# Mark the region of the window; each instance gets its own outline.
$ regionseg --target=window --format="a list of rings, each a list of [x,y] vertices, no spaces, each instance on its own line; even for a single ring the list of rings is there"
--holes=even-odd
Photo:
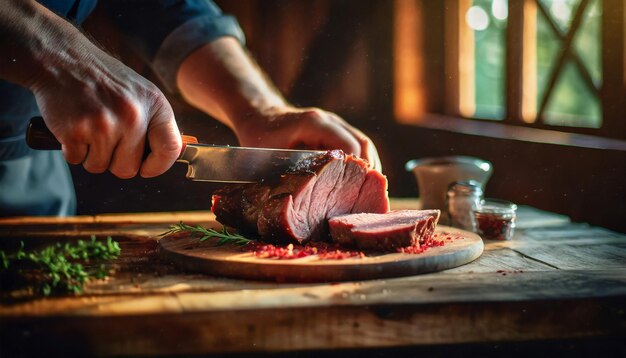
[[[597,0],[560,0],[552,1],[542,0],[535,3],[530,3],[526,11],[532,11],[533,18],[526,22],[535,29],[535,34],[529,34],[536,38],[535,57],[532,61],[536,63],[536,97],[535,116],[530,115],[526,120],[535,119],[551,125],[598,128],[601,126],[601,108],[599,95],[602,81],[601,74],[600,43],[601,39],[600,30],[601,2]]]
[[[415,113],[437,112],[467,118],[540,128],[626,138],[626,120],[624,56],[625,6],[621,0],[447,0],[437,4],[424,0],[395,0],[395,98],[394,111],[400,121],[409,122],[419,120]],[[424,21],[432,27],[434,22],[427,20],[438,12],[444,23],[442,34],[437,39],[443,43],[441,56],[445,64],[443,80],[445,84],[438,94],[445,98],[441,107],[421,103],[434,96],[423,93],[436,89],[428,73],[433,66],[428,64],[430,55],[437,51],[437,46],[425,44],[424,34],[437,37],[437,32],[415,24]],[[421,84],[408,91],[411,82]],[[407,44],[412,44],[414,51],[407,50]]]

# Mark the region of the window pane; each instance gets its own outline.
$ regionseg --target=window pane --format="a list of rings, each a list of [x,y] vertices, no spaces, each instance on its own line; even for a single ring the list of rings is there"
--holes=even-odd
[[[562,43],[552,30],[548,22],[540,12],[537,12],[537,25],[536,29],[537,33],[537,95],[537,108],[538,110],[545,93],[553,67],[559,53]],[[545,3],[549,1],[541,1]]]
[[[599,128],[601,123],[601,113],[599,101],[583,82],[580,74],[571,62],[568,62],[558,80],[546,109],[544,116],[544,123],[552,125],[584,127]]]
[[[540,1],[548,11],[548,12],[559,28],[562,32],[566,32],[568,30],[576,8],[580,2],[580,0],[540,0]]]
[[[598,128],[601,124],[601,109],[599,99],[584,81],[581,73],[570,56],[566,60],[565,66],[558,75],[557,81],[543,116],[545,124],[569,126]],[[601,8],[599,0],[592,0],[590,4],[586,9],[582,23],[574,38],[574,48],[582,64],[590,74],[592,81],[597,85],[601,80],[600,41]],[[539,107],[543,98],[563,43],[555,34],[543,14],[537,13],[537,70],[538,82],[537,105]],[[543,4],[561,32],[565,34],[569,29],[571,21],[580,1],[576,0],[540,0]]]
[[[507,13],[507,0],[474,0],[466,16],[467,25],[474,31],[475,53],[475,117],[487,119],[503,119],[505,110],[504,98],[505,58],[505,36]]]
[[[585,14],[584,20],[579,31],[574,40],[575,49],[587,69],[590,73],[597,86],[600,83],[602,74],[601,67],[601,22],[602,10],[601,1],[596,0],[591,2]]]

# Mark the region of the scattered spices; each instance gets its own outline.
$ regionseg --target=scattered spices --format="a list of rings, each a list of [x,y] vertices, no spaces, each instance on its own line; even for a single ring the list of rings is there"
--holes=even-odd
[[[501,274],[499,275],[506,276],[507,274],[511,274],[524,273],[524,271],[522,270],[497,270],[496,273]]]
[[[361,258],[366,256],[362,251],[355,251],[342,249],[339,245],[320,242],[310,243],[305,246],[289,244],[285,246],[261,243],[262,242],[254,242],[245,246],[244,250],[253,253],[256,257],[261,258],[285,260],[302,258],[314,255],[317,255],[318,259],[325,260],[337,260],[349,258]]]
[[[159,236],[172,235],[179,235],[188,233],[202,241],[208,240],[210,238],[218,238],[217,245],[231,244],[241,246],[243,251],[250,252],[258,258],[283,260],[298,259],[313,256],[320,260],[338,260],[352,258],[363,258],[367,256],[365,252],[343,248],[338,243],[315,242],[311,242],[304,245],[296,245],[292,244],[284,245],[280,245],[268,244],[247,238],[239,234],[228,232],[225,227],[220,231],[204,228],[200,225],[192,226],[180,222],[179,224],[171,225],[168,231]],[[396,253],[415,254],[420,254],[433,247],[443,246],[446,240],[450,241],[463,238],[462,236],[454,235],[450,232],[441,232],[434,234],[423,243],[405,247],[397,248]],[[442,235],[440,239],[432,239]]]
[[[444,240],[436,240],[430,239],[425,242],[420,244],[418,243],[414,245],[406,247],[397,248],[397,252],[401,253],[412,254],[420,254],[426,251],[430,248],[435,247],[444,246],[445,242]]]
[[[254,242],[245,246],[244,250],[254,253],[255,257],[273,259],[296,259],[305,257],[315,255],[321,260],[338,260],[350,258],[363,258],[367,256],[365,252],[359,251],[348,250],[338,245],[333,243],[315,242],[309,243],[303,246],[290,244],[286,246],[275,245],[258,242]],[[420,244],[419,243],[406,247],[397,248],[396,253],[415,254],[420,254],[431,248],[436,247],[444,246],[445,242],[443,239],[439,240],[430,239],[425,242]],[[449,240],[463,239],[462,236],[447,236]],[[444,233],[449,235],[452,233]]]

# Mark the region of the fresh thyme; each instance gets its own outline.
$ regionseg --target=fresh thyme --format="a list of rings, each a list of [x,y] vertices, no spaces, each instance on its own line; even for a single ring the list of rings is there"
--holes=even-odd
[[[220,246],[226,244],[233,244],[241,246],[249,244],[252,240],[236,233],[230,233],[224,226],[221,231],[205,228],[199,225],[193,226],[185,224],[181,221],[179,224],[175,224],[170,226],[168,231],[160,235],[161,236],[184,232],[190,232],[193,236],[198,237],[201,242],[209,239],[210,238],[218,238],[217,245]]]
[[[24,243],[20,241],[20,248],[14,253],[10,255],[0,250],[0,282],[12,285],[24,285],[47,296],[56,293],[82,293],[84,284],[93,278],[102,279],[106,277],[109,272],[105,264],[100,262],[118,258],[121,252],[119,244],[110,237],[107,237],[106,241],[97,241],[96,237],[92,235],[90,240],[86,241],[80,240],[74,243],[57,243],[39,250],[27,252],[24,248]],[[94,262],[96,265],[83,266]]]

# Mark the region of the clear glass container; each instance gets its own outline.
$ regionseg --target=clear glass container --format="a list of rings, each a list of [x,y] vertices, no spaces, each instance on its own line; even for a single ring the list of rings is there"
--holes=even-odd
[[[508,201],[493,199],[484,199],[474,211],[474,216],[476,228],[475,232],[480,235],[483,239],[492,240],[510,240],[513,235],[515,226],[517,205]]]
[[[471,231],[475,230],[473,211],[480,203],[484,195],[479,182],[472,180],[467,181],[460,181],[451,183],[446,194],[446,201],[449,218],[449,225],[465,230]]]

